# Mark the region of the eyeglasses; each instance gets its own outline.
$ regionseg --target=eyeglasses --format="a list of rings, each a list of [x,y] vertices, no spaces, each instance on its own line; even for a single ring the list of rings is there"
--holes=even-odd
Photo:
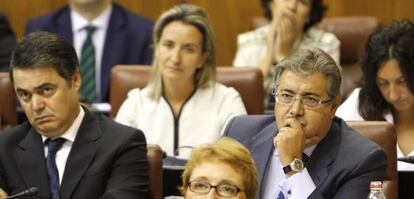
[[[243,192],[245,190],[242,190],[239,188],[233,185],[227,184],[219,184],[215,186],[212,185],[207,182],[203,181],[193,181],[189,183],[189,189],[193,192],[201,194],[207,194],[210,192],[211,188],[215,188],[215,192],[220,196],[225,197],[231,197],[236,196],[239,192]]]
[[[275,89],[273,89],[272,92],[272,94],[275,98],[276,102],[286,105],[290,105],[296,100],[302,100],[300,101],[304,104],[305,108],[315,108],[321,105],[321,104],[325,104],[329,102],[334,98],[330,97],[327,99],[323,100],[317,97],[311,96],[296,96],[288,92],[275,92]]]

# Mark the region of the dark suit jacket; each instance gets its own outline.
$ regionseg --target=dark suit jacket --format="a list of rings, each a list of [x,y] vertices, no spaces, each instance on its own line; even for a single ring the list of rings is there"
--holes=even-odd
[[[146,18],[131,13],[117,4],[114,3],[106,35],[102,59],[101,76],[101,88],[102,98],[104,102],[109,102],[109,89],[110,75],[112,67],[118,64],[151,64],[152,60],[152,50],[151,46],[152,38],[152,32],[153,22]],[[69,6],[65,6],[65,7],[46,15],[35,18],[29,21],[26,28],[26,34],[35,31],[48,31],[62,36],[70,42],[73,43],[72,25]]]
[[[66,199],[72,198],[79,199],[112,198],[129,199],[148,198],[149,186],[148,165],[146,157],[146,139],[141,131],[119,124],[104,116],[95,114],[85,111],[85,115],[69,154],[61,184],[59,199]],[[9,195],[17,193],[30,187],[37,187],[39,191],[38,199],[49,199],[50,195],[45,159],[44,147],[40,134],[27,122],[0,133],[0,185]]]
[[[328,134],[317,146],[307,163],[307,169],[311,177],[317,188],[309,198],[341,198],[346,199],[355,198],[367,198],[369,191],[369,187],[370,181],[377,180],[382,180],[387,164],[387,158],[385,152],[377,145],[353,130],[347,126],[343,120],[339,118],[335,118]],[[273,149],[274,151],[273,139],[277,131],[274,115],[263,115],[261,116],[239,116],[230,121],[223,135],[234,138],[249,148],[254,159],[259,173],[259,187],[257,195],[258,199],[262,198],[264,189],[262,185],[268,164],[270,160]]]
[[[14,33],[11,29],[10,25],[6,16],[2,13],[0,13],[0,72],[7,72],[9,71],[11,54],[13,50],[16,45],[16,39]]]

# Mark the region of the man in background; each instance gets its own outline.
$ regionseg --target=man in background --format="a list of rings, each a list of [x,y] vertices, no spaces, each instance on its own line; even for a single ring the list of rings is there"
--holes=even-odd
[[[11,28],[8,21],[7,17],[2,13],[0,13],[0,72],[7,72],[9,71],[10,59],[12,51],[16,44],[16,39],[14,33]]]
[[[109,96],[110,75],[112,67],[118,64],[151,64],[152,57],[151,38],[153,22],[146,18],[133,14],[110,0],[70,0],[68,5],[49,14],[35,18],[28,22],[26,29],[27,34],[34,31],[45,31],[55,33],[62,36],[73,44],[80,59],[80,65],[82,80],[85,83],[81,89],[81,100],[89,103],[100,102],[109,102]]]

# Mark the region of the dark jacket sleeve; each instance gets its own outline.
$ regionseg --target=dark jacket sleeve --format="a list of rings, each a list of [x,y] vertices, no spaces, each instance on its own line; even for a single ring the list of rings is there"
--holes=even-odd
[[[124,141],[124,142],[112,164],[112,171],[110,172],[110,176],[106,184],[106,190],[101,198],[116,198],[123,199],[148,198],[149,194],[149,188],[148,163],[146,153],[147,153],[145,137],[141,131],[137,130],[133,133]]]

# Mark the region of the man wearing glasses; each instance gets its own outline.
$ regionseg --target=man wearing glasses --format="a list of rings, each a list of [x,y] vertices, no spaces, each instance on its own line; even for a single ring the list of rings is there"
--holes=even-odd
[[[335,112],[340,103],[341,70],[330,56],[319,49],[299,51],[286,58],[275,67],[274,90],[273,94],[275,98],[275,115],[251,116],[237,117],[230,121],[223,135],[234,138],[249,148],[255,160],[259,175],[259,187],[256,198],[271,199],[298,198],[366,198],[369,192],[370,181],[377,180],[382,180],[387,164],[387,158],[385,152],[377,145],[349,128],[343,120],[335,116]]]

